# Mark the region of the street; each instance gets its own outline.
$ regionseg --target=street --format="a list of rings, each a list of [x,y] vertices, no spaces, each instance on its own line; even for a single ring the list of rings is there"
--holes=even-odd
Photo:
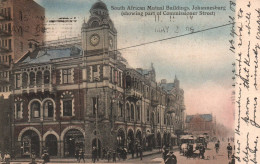
[[[228,143],[226,142],[221,142],[220,145],[220,149],[218,154],[216,154],[216,152],[214,148],[215,143],[210,142],[208,145],[208,149],[207,147],[205,154],[205,159],[193,158],[188,158],[180,154],[179,151],[175,151],[174,154],[175,154],[177,158],[178,164],[228,164],[229,161],[227,155],[227,147]],[[149,155],[143,158],[143,160],[140,160],[140,158],[133,158],[135,159],[129,158],[125,161],[120,160],[119,162],[118,158],[116,163],[152,163],[163,164],[162,154],[160,153],[156,153],[158,154]],[[76,163],[74,159],[60,159],[60,161],[58,162],[51,161],[50,163],[54,164],[57,163]],[[98,163],[107,163],[107,160],[99,160]],[[92,159],[86,159],[85,163],[92,163],[91,160]],[[20,164],[25,163],[23,162],[12,162],[10,163],[16,164]],[[110,163],[113,163],[111,160]],[[82,161],[81,161],[82,163],[84,162]],[[28,162],[24,162],[26,163],[28,163]]]
[[[220,149],[218,154],[216,154],[216,152],[214,148],[214,143],[210,142],[212,143],[209,143],[208,148],[205,153],[205,159],[201,159],[195,158],[196,159],[191,158],[187,159],[187,158],[181,155],[180,155],[179,151],[174,152],[177,158],[177,163],[180,164],[221,164],[228,164],[229,161],[227,155],[227,148],[226,150],[228,143],[226,142],[220,143]],[[154,154],[156,155],[149,156],[145,158],[141,161],[140,159],[130,159],[124,162],[125,163],[164,163],[162,158],[162,154]]]

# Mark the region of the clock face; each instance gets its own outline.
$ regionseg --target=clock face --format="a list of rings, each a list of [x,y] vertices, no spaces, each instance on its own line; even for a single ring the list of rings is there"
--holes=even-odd
[[[112,37],[109,37],[109,44],[110,48],[113,48],[113,41]]]
[[[98,34],[93,34],[90,38],[90,42],[92,46],[95,46],[99,44],[100,38]]]

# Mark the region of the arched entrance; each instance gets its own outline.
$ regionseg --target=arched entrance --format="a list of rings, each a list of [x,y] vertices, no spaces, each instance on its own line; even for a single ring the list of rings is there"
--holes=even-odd
[[[55,135],[51,134],[49,134],[46,138],[45,144],[46,148],[47,149],[50,156],[57,156],[57,139]]]
[[[142,135],[140,130],[137,130],[136,135],[136,139],[139,145],[142,144]]]
[[[163,146],[161,144],[161,135],[159,131],[157,134],[157,146],[159,147]]]
[[[134,149],[134,134],[132,129],[129,129],[128,132],[128,136],[127,134],[128,140],[127,139],[128,142],[128,148],[130,151]]]
[[[27,130],[22,136],[21,142],[23,143],[21,143],[22,147],[21,145],[22,156],[31,156],[31,153],[34,152],[38,156],[40,156],[40,140],[38,135],[35,131],[31,130]]]
[[[64,137],[64,156],[67,157],[73,157],[75,156],[75,152],[77,149],[84,148],[84,136],[80,130],[76,129],[72,129],[68,131],[67,132]]]
[[[100,140],[95,138],[95,139],[92,140],[92,150],[94,146],[95,147],[96,147],[98,151],[98,157],[101,158],[101,152],[102,148],[101,141]]]
[[[125,143],[125,134],[123,130],[121,129],[118,130],[117,139],[117,143],[119,147],[124,147]]]

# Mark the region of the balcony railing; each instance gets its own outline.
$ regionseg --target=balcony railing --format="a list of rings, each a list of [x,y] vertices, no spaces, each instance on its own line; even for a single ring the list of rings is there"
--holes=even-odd
[[[153,106],[158,106],[159,104],[159,100],[155,99],[152,99],[151,104]]]
[[[130,88],[126,90],[126,96],[131,97],[135,99],[141,99],[142,95],[139,91],[132,88]]]
[[[7,53],[12,52],[12,50],[5,47],[0,47],[0,53]]]
[[[7,21],[12,20],[10,16],[7,16],[3,14],[5,13],[0,13],[0,21]]]
[[[175,113],[176,112],[174,107],[172,106],[167,106],[166,111],[168,112],[166,113],[172,114],[170,113]]]
[[[7,37],[12,36],[11,31],[5,31],[0,29],[0,36],[3,37]]]

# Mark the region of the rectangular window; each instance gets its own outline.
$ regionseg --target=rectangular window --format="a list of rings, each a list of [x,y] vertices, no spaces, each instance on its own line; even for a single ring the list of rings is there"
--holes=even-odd
[[[9,23],[8,26],[8,33],[11,33],[11,23]]]
[[[149,118],[150,114],[149,109],[147,109],[147,121],[148,121],[151,119]]]
[[[97,97],[93,97],[92,99],[93,103],[93,113],[95,116],[97,110],[98,113],[98,98]]]
[[[67,84],[72,83],[71,77],[72,79],[71,70],[72,69],[64,69],[63,68],[62,73],[63,84]]]
[[[9,6],[8,11],[8,20],[12,19],[11,18],[11,8]]]
[[[72,116],[72,100],[63,100],[63,116]]]
[[[21,83],[20,74],[16,74],[16,87],[17,89],[21,87]]]
[[[112,74],[113,70],[111,66],[110,68],[110,81],[112,84],[112,77],[113,79]]]
[[[21,111],[22,113],[21,108],[21,103],[16,103],[16,118],[18,119],[22,118],[22,114]]]
[[[13,40],[9,39],[9,42],[8,47],[10,51],[12,48],[12,41]]]

